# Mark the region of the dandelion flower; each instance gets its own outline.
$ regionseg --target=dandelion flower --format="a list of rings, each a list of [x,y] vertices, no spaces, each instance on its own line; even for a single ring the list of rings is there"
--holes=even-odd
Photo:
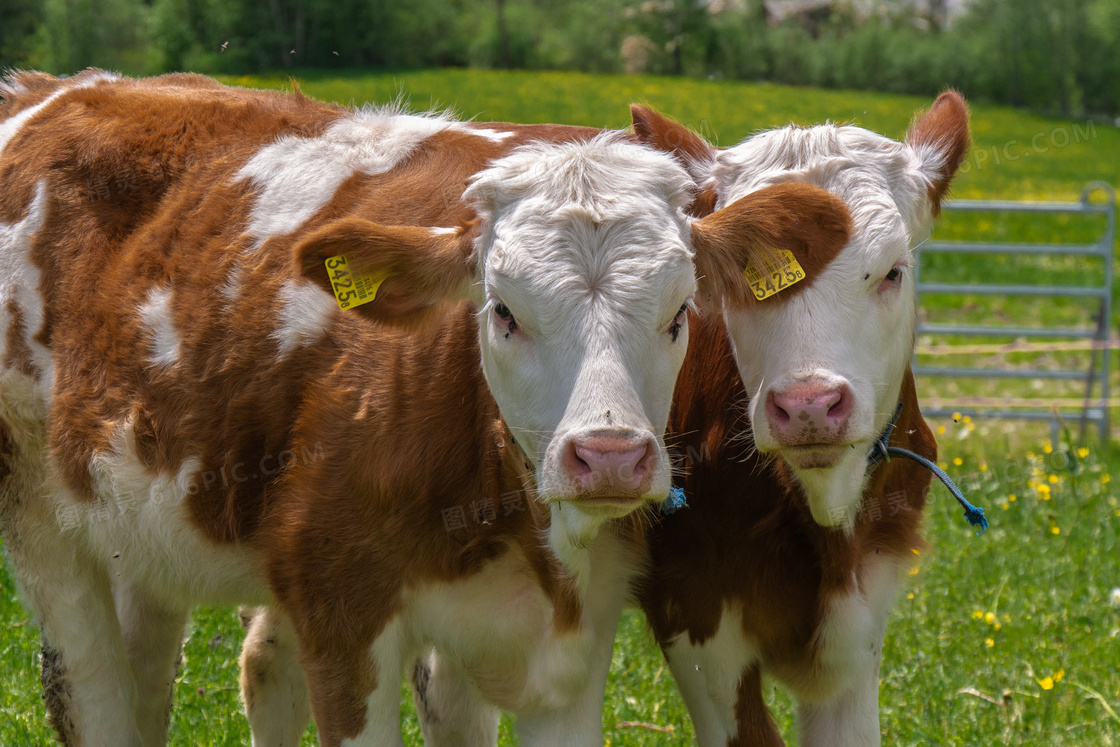
[[[911,599],[910,600],[914,599],[914,594],[911,592],[910,591],[907,595],[907,599]]]
[[[963,459],[959,457],[954,457],[952,461],[955,466],[961,466],[963,463]]]
[[[1053,689],[1054,685],[1054,678],[1048,676],[1039,681],[1040,687],[1044,690],[1049,690]]]
[[[967,415],[964,415],[961,419],[964,424],[968,424],[971,423],[971,417]]]
[[[1101,484],[1105,484],[1109,483],[1111,479],[1109,473],[1103,473],[1099,480]]]
[[[1053,449],[1051,442],[1048,440],[1043,443],[1042,451],[1046,454],[1052,453]]]
[[[1050,528],[1050,532],[1055,535],[1060,535],[1061,531],[1059,527],[1057,526],[1053,526]]]
[[[960,422],[962,416],[960,412],[955,412],[952,414],[952,418],[954,422]]]
[[[989,648],[993,647],[995,643],[993,638],[989,637],[984,639],[985,646]]]
[[[1090,449],[1086,447],[1079,447],[1076,452],[1077,456],[1082,459],[1084,459],[1090,455]]]
[[[995,619],[995,614],[991,612],[987,612],[984,616],[985,623],[992,624]]]
[[[943,435],[947,432],[945,426],[942,425],[937,427],[937,434],[939,435]]]
[[[1064,676],[1064,670],[1060,668],[1053,676],[1054,682],[1060,682]]]
[[[972,614],[973,619],[983,619],[984,615],[983,611],[979,610],[975,610]],[[1120,588],[1113,591],[1120,597]]]
[[[920,567],[919,566],[915,566],[908,571],[908,575],[915,576],[919,573],[920,569]]]
[[[979,467],[980,471],[988,471],[988,465],[985,461],[981,461],[979,465]]]
[[[1014,502],[1017,500],[1017,496],[1014,494],[1009,494],[1008,497],[1008,501],[1010,502]]]
[[[1057,484],[1059,482],[1059,478],[1058,476],[1054,474],[1050,474],[1047,479],[1049,483],[1053,484]]]

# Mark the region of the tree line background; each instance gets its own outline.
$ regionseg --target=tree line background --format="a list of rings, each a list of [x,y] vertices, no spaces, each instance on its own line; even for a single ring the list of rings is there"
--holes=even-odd
[[[723,0],[0,0],[0,65],[70,73],[91,65],[136,74],[179,70],[213,73],[259,72],[280,69],[456,66],[656,73],[762,80],[791,84],[930,95],[952,85],[971,98],[1075,116],[1120,114],[1120,0],[970,0],[959,13],[949,13],[948,0],[854,0],[846,2]]]

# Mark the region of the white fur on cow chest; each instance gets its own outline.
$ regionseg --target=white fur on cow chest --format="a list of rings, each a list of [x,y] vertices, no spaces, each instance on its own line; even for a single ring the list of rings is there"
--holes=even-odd
[[[256,554],[244,546],[213,543],[190,520],[187,498],[191,490],[197,490],[202,477],[198,460],[188,459],[176,474],[153,474],[137,456],[133,423],[126,423],[115,431],[112,451],[94,457],[91,467],[98,502],[61,504],[62,526],[87,537],[92,552],[115,576],[137,583],[155,595],[189,605],[201,602],[267,604],[271,599]]]
[[[576,629],[558,631],[554,626],[554,609],[520,547],[515,546],[471,577],[451,583],[432,584],[411,592],[406,599],[406,618],[422,643],[433,645],[441,655],[452,658],[473,681],[488,701],[508,710],[525,713],[560,708],[586,689],[597,667],[597,652],[604,640],[613,641],[617,619],[627,595],[627,588],[637,569],[637,552],[609,532],[602,532],[588,550],[591,572],[583,599],[583,617]]]
[[[783,678],[788,686],[802,699],[810,702],[828,699],[851,688],[873,668],[877,673],[889,611],[899,585],[900,567],[899,559],[873,555],[864,559],[861,583],[857,584],[853,574],[853,592],[836,596],[825,603],[822,621],[818,629],[814,649],[813,667],[800,677]]]

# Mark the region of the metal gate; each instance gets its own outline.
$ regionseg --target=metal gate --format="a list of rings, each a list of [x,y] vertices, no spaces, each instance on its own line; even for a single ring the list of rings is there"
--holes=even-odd
[[[1068,285],[925,282],[917,278],[918,299],[934,294],[954,294],[1085,298],[1098,300],[1095,323],[1084,327],[1056,326],[1022,326],[925,322],[918,325],[918,335],[965,335],[978,338],[1011,337],[1021,341],[1004,345],[938,346],[945,349],[1015,352],[1026,350],[1090,350],[1090,365],[1085,369],[1033,370],[1008,370],[979,366],[919,366],[915,357],[914,374],[921,376],[1008,379],[1074,380],[1083,382],[1083,398],[991,398],[986,402],[961,401],[960,405],[922,408],[926,416],[946,416],[955,411],[972,416],[1050,421],[1054,432],[1059,419],[1080,418],[1080,438],[1084,440],[1086,422],[1094,423],[1103,442],[1107,440],[1109,427],[1109,339],[1116,209],[1115,193],[1110,185],[1102,182],[1091,182],[1076,202],[1027,202],[984,200],[949,200],[942,205],[946,212],[1106,215],[1106,228],[1092,244],[1059,244],[964,241],[928,241],[917,249],[917,267],[921,268],[923,255],[950,253],[1019,255],[1082,256],[1100,258],[1104,268],[1099,285]],[[1070,342],[1030,343],[1030,339],[1066,339]],[[1091,200],[1096,192],[1104,193],[1104,202]]]

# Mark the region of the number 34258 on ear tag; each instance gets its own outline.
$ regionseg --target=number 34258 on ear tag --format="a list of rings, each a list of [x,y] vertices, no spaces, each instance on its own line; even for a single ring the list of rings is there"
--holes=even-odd
[[[743,274],[757,300],[763,300],[778,293],[805,278],[805,272],[792,253],[785,249],[777,249],[776,256],[767,258],[761,271],[753,262],[747,264]]]
[[[332,288],[340,309],[345,310],[370,302],[374,299],[380,286],[389,276],[388,272],[378,272],[367,274],[356,274],[344,255],[338,255],[325,260],[328,275]]]

